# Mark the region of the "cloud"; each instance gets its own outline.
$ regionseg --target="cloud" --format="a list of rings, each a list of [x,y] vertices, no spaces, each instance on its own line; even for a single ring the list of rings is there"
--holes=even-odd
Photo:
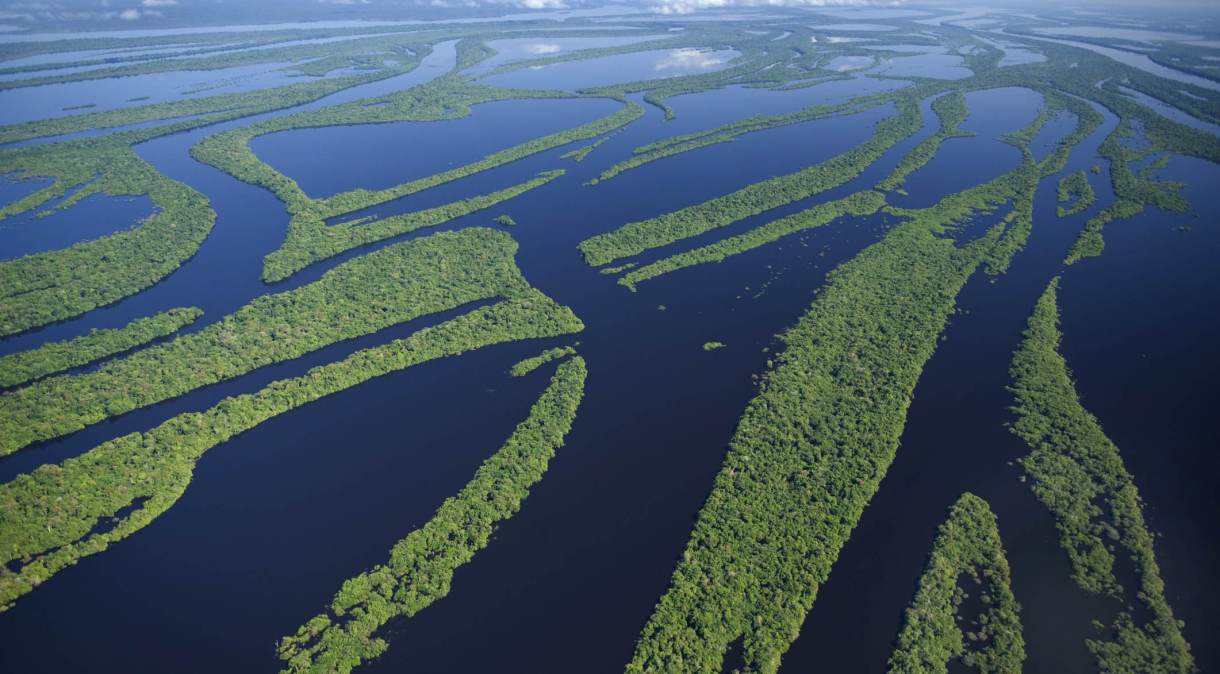
[[[686,14],[705,9],[761,7],[891,7],[901,5],[903,0],[653,0],[653,9],[662,14]]]
[[[724,63],[726,59],[719,57],[708,52],[693,48],[685,48],[670,51],[666,58],[658,62],[653,68],[658,71],[670,69],[689,70],[701,69]]]
[[[178,0],[142,0],[141,4],[145,7],[161,7],[174,6],[179,4]]]
[[[525,51],[530,54],[537,55],[553,54],[560,52],[562,48],[559,44],[549,43],[533,43],[525,46]]]
[[[127,9],[122,11],[118,14],[118,18],[125,21],[133,21],[141,18],[141,14],[139,10],[133,9]]]
[[[510,3],[528,9],[566,9],[568,6],[564,0],[517,0],[516,2]]]

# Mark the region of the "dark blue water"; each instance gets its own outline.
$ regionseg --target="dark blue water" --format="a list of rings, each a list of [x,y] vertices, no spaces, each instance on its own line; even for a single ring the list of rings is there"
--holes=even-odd
[[[996,514],[1012,570],[1013,590],[1023,608],[1022,621],[1027,647],[1027,671],[1092,671],[1092,660],[1083,643],[1092,618],[1108,616],[1109,606],[1086,595],[1072,582],[1069,562],[1060,548],[1052,517],[1018,478],[1022,471],[1009,463],[1028,454],[1028,448],[1003,425],[1009,421],[1008,367],[1035,301],[1061,267],[1062,260],[1089,212],[1062,221],[1056,217],[1055,177],[1042,183],[1035,200],[1035,225],[1026,249],[1015,258],[1009,272],[994,281],[978,271],[959,294],[958,309],[918,384],[898,453],[880,488],[839,557],[781,671],[884,671],[907,606],[913,597],[936,532],[951,505],[967,490],[987,500]],[[1014,104],[1010,113],[979,118],[973,128],[990,137],[1027,123],[1026,112]],[[1074,150],[1065,173],[1082,169],[1094,161],[1096,149],[1117,121],[1109,115],[1106,124]],[[1108,192],[1098,192],[1102,206],[1113,198]],[[1003,215],[998,212],[983,224],[990,225]]]
[[[1194,215],[1178,215],[1152,210],[1128,221],[1112,223],[1105,228],[1105,254],[1074,265],[1063,277],[1060,293],[1064,355],[1074,375],[1085,407],[1098,417],[1108,436],[1115,442],[1146,503],[1145,515],[1150,529],[1160,534],[1154,543],[1168,598],[1178,618],[1186,621],[1185,636],[1191,644],[1202,672],[1220,667],[1220,648],[1209,635],[1220,616],[1212,598],[1220,591],[1215,569],[1220,567],[1220,550],[1213,534],[1220,506],[1199,478],[1219,471],[1220,432],[1214,422],[1214,384],[1220,372],[1213,351],[1220,334],[1220,290],[1214,280],[1214,257],[1220,246],[1220,232],[1214,225],[1220,212],[1214,194],[1220,175],[1213,164],[1176,156],[1161,176],[1188,183],[1184,193],[1194,206]]]
[[[84,198],[67,210],[46,210],[40,209],[0,221],[0,259],[10,259],[48,250],[64,248],[78,242],[95,239],[131,227],[140,220],[154,213],[154,206],[147,196],[129,197],[112,197],[95,193]],[[49,213],[44,217],[39,217],[39,213]]]
[[[548,346],[577,343],[590,368],[586,398],[570,437],[517,516],[454,579],[452,593],[411,620],[389,625],[390,651],[366,671],[620,671],[670,574],[723,458],[727,442],[781,331],[805,312],[828,271],[883,235],[890,216],[848,220],[792,236],[715,265],[703,265],[649,281],[634,295],[584,265],[575,245],[589,236],[808,166],[863,142],[893,107],[764,131],[641,167],[590,188],[581,185],[642,144],[754,114],[776,114],[866,91],[878,82],[860,79],[783,93],[736,88],[674,99],[672,122],[653,107],[579,163],[560,159],[564,147],[377,207],[377,214],[402,212],[523,181],[543,169],[565,167],[569,174],[493,209],[455,220],[437,230],[487,224],[502,211],[517,219],[518,263],[531,283],[576,311],[588,327],[580,336],[498,346],[393,373],[276,418],[206,453],[184,498],[146,529],[60,574],[0,616],[0,671],[275,671],[274,642],[323,609],[343,580],[386,559],[390,545],[424,522],[497,449],[545,385],[550,367],[520,380],[506,375],[511,364]],[[1050,518],[1008,463],[1026,451],[1007,430],[1007,366],[1030,310],[1086,218],[1112,199],[1103,176],[1091,176],[1101,204],[1072,219],[1055,218],[1054,177],[1039,190],[1034,236],[1006,277],[972,279],[919,388],[897,459],[785,661],[784,671],[881,671],[945,509],[965,489],[976,491],[996,509],[1022,605],[1031,671],[1080,671],[1090,664],[1082,642],[1099,607],[1073,585]],[[1216,661],[1203,629],[1218,618],[1208,603],[1217,554],[1208,537],[1217,510],[1196,476],[1214,474],[1215,431],[1206,425],[1206,386],[1215,374],[1204,348],[1217,341],[1210,259],[1215,252],[1214,207],[1197,220],[1160,215],[1107,228],[1107,254],[1068,270],[1063,287],[1065,350],[1088,404],[1120,445],[1148,503],[1171,596],[1205,669]],[[208,195],[217,214],[216,228],[193,259],[154,288],[83,317],[0,342],[6,353],[187,304],[206,310],[196,330],[263,293],[293,288],[370,249],[429,234],[423,231],[337,256],[270,288],[259,281],[262,257],[281,243],[288,218],[276,198],[189,158],[192,143],[233,123],[155,140],[136,148],[156,168]],[[462,153],[456,164],[614,109],[609,103],[567,101],[517,109],[504,123],[479,121],[493,106],[476,107],[472,120],[293,132],[256,141],[257,150],[314,194],[395,184],[448,167],[451,157],[403,150],[427,142]],[[106,422],[0,461],[0,480],[85,451],[104,441],[392,339],[456,314],[448,311],[353,340]],[[944,190],[970,187],[1017,164],[995,138],[1029,123],[1040,101],[1032,91],[1011,89],[970,94],[972,139],[949,141],[977,149],[908,182],[912,197],[934,201]],[[652,260],[873,185],[938,124],[923,101],[924,128],[843,187],[641,257]],[[415,73],[328,97],[328,104],[382,94],[444,72],[453,61],[452,42]],[[1192,176],[1191,198],[1203,205],[1215,172],[1176,158],[1167,173]],[[1066,172],[1087,169],[1114,120],[1075,151]],[[317,147],[328,147],[343,170],[320,170]],[[700,347],[713,339],[728,346],[709,353]]]
[[[250,145],[259,158],[294,179],[308,195],[318,198],[358,188],[373,190],[383,189],[464,165],[507,147],[594,121],[621,108],[621,104],[608,100],[555,99],[551,100],[508,100],[474,106],[468,116],[452,120],[428,122],[409,122],[291,130],[257,137]],[[492,125],[498,128],[493,135],[485,131]]]
[[[946,139],[932,160],[908,176],[903,187],[907,195],[896,195],[890,200],[894,205],[910,208],[926,208],[936,203],[944,195],[986,183],[1016,168],[1021,162],[1021,150],[1000,140],[1003,134],[1019,131],[1035,119],[1043,103],[1040,95],[1030,89],[1002,88],[966,93],[968,116],[959,129],[975,136]]]

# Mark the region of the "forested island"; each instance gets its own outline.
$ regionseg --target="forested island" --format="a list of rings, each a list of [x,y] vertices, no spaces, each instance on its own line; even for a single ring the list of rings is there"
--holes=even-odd
[[[68,11],[74,0],[0,16],[0,623],[3,671],[575,671],[653,673],[1076,671],[1188,674],[1220,667],[1214,529],[1220,518],[1210,487],[1217,437],[1205,405],[1217,371],[1220,150],[1220,16],[1214,8],[1129,3],[1096,13],[1052,5],[966,7],[642,0],[634,3],[268,3],[242,8],[167,1]]]

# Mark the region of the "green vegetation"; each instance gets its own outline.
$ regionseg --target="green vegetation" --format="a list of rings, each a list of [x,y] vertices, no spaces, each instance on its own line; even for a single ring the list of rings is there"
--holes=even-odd
[[[638,262],[630,262],[610,267],[605,267],[599,270],[599,273],[610,275],[617,274],[632,269],[638,266]]]
[[[81,558],[100,552],[151,523],[179,499],[191,481],[195,463],[209,449],[273,417],[381,375],[486,346],[518,340],[554,337],[581,331],[584,325],[570,310],[518,281],[503,288],[504,299],[386,344],[357,352],[341,360],[314,368],[299,377],[276,381],[255,393],[227,398],[203,413],[183,413],[147,432],[125,435],[57,465],[46,465],[0,486],[0,607],[5,608]]]
[[[518,223],[510,216],[506,214],[495,217],[494,222],[503,226],[514,226]]]
[[[1002,275],[1024,244],[1033,227],[1033,200],[1039,179],[1060,171],[1068,158],[1068,150],[1100,124],[1100,116],[1086,105],[1080,112],[1076,129],[1059,143],[1057,150],[1043,162],[1036,162],[1027,146],[1048,117],[1048,108],[1028,127],[1010,135],[1007,140],[1021,150],[1026,159],[1017,169],[982,190],[991,193],[986,202],[994,206],[1010,199],[1013,208],[1002,222],[1009,233],[987,255],[987,274]],[[886,206],[886,196],[874,190],[865,190],[756,227],[753,230],[656,261],[620,278],[619,283],[632,290],[643,281],[694,265],[723,260],[773,242],[792,233],[826,225],[844,216],[868,216]],[[942,139],[962,136],[956,130],[965,116],[965,99],[958,95],[950,94],[936,100],[932,105],[941,121],[941,131],[915,147],[876,189],[894,188],[907,175],[930,160]],[[1070,100],[1051,95],[1049,110],[1071,105]],[[898,214],[918,212],[890,208]],[[615,272],[626,270],[627,266],[611,267]]]
[[[373,221],[363,218],[327,226],[326,219],[346,215],[503,165],[557,147],[602,135],[628,124],[644,114],[641,106],[625,101],[621,110],[584,125],[543,136],[488,155],[479,161],[379,191],[357,189],[320,199],[309,198],[296,182],[258,159],[248,145],[253,138],[272,132],[328,125],[450,119],[467,115],[472,105],[515,97],[555,98],[559,94],[499,89],[473,85],[456,76],[447,76],[408,90],[377,99],[346,104],[279,117],[205,138],[191,150],[193,156],[249,183],[269,189],[287,206],[291,219],[285,244],[267,256],[262,277],[268,282],[282,280],[313,263],[351,249],[424,227],[434,225],[495,205],[563,175],[563,170],[548,171],[531,180],[491,194],[474,197],[428,210]]]
[[[709,341],[704,343],[702,347],[704,351],[708,352],[713,351],[727,347],[723,342],[715,341]]]
[[[916,170],[925,165],[933,158],[944,141],[953,138],[969,136],[973,134],[957,131],[961,124],[967,117],[968,113],[965,96],[961,91],[946,94],[936,99],[932,104],[932,108],[939,118],[940,127],[936,133],[925,139],[910,152],[886,179],[879,184],[878,188],[884,191],[899,190],[908,176]]]
[[[1096,200],[1096,194],[1083,170],[1061,177],[1057,188],[1058,200],[1060,204],[1067,204],[1072,203],[1070,207],[1058,206],[1057,211],[1059,218],[1077,214],[1089,208]]]
[[[1144,520],[1142,503],[1132,475],[1128,472],[1117,448],[1105,434],[1096,418],[1083,407],[1059,347],[1061,338],[1057,305],[1058,279],[1054,280],[1037,302],[1011,366],[1016,419],[1011,428],[1032,450],[1020,463],[1031,478],[1034,493],[1056,518],[1061,544],[1071,560],[1074,580],[1085,591],[1114,598],[1121,610],[1102,638],[1087,641],[1103,672],[1194,672],[1193,656],[1168,603],[1153,548],[1153,537]],[[1130,563],[1139,587],[1123,588],[1115,574],[1115,565]],[[1148,621],[1138,625],[1131,607],[1138,604]]]
[[[280,641],[279,656],[287,663],[286,672],[347,672],[386,651],[386,640],[373,635],[392,618],[411,617],[448,594],[455,570],[473,559],[474,555],[488,544],[497,524],[512,517],[520,508],[532,485],[541,480],[551,459],[570,429],[582,398],[587,369],[583,360],[577,356],[559,365],[549,385],[530,410],[528,418],[519,424],[503,446],[480,466],[473,479],[457,495],[444,501],[432,519],[395,544],[386,563],[344,582],[327,611],[306,622],[295,634]]]
[[[619,279],[618,283],[634,290],[639,283],[667,273],[699,264],[721,261],[729,257],[761,246],[793,233],[826,225],[845,216],[862,216],[874,214],[885,205],[885,198],[878,191],[866,190],[835,201],[819,204],[803,211],[765,224],[739,235],[731,237],[697,248],[670,256],[630,271]]]
[[[816,105],[795,113],[775,116],[755,116],[708,130],[669,138],[635,149],[632,157],[616,163],[585,184],[591,186],[612,178],[622,173],[655,161],[686,152],[733,140],[744,134],[826,118],[832,116],[862,112],[878,105],[877,101],[867,102],[862,104],[850,103],[835,105]]]
[[[786,346],[740,419],[723,466],[696,523],[670,584],[642,633],[628,672],[720,672],[727,647],[741,638],[743,665],[748,671],[775,672],[840,551],[893,459],[917,380],[955,306],[956,295],[1001,236],[1001,225],[960,246],[944,236],[988,206],[998,191],[988,184],[945,200],[931,208],[913,212],[879,241],[834,271],[808,312],[781,338]]]
[[[857,176],[888,149],[918,131],[922,119],[916,102],[903,100],[899,105],[899,114],[878,123],[875,134],[866,142],[826,161],[790,174],[755,183],[732,193],[647,220],[627,224],[614,231],[592,237],[582,242],[579,247],[589,265],[600,266],[715,229],[783,205],[801,200],[844,184]]]
[[[523,360],[513,365],[510,371],[511,376],[516,377],[526,376],[547,363],[567,356],[576,354],[576,350],[570,346],[557,347],[544,351],[540,354]]]
[[[268,282],[281,280],[314,263],[340,254],[348,250],[428,227],[439,225],[449,221],[496,205],[543,185],[564,174],[562,169],[544,172],[532,179],[489,194],[473,197],[432,208],[374,220],[359,219],[332,225],[317,221],[310,225],[290,225],[288,238],[280,248],[267,255],[264,262],[263,279]]]
[[[889,661],[889,671],[896,674],[947,674],[949,661],[960,658],[964,665],[983,674],[1020,674],[1025,655],[1018,605],[1012,592],[1009,567],[994,515],[985,500],[967,492],[954,504],[946,521],[940,526],[926,570],[919,580],[919,587],[911,606],[907,610],[896,648]],[[983,608],[977,619],[977,628],[965,635],[957,623],[959,607],[967,594],[960,584],[966,576],[980,589]]]
[[[1159,181],[1131,172],[1130,164],[1155,150],[1155,146],[1140,150],[1134,150],[1124,145],[1121,139],[1132,134],[1127,122],[1122,122],[1102,143],[1098,153],[1109,160],[1111,183],[1117,199],[1088,220],[1065,260],[1066,264],[1071,265],[1086,258],[1100,255],[1104,248],[1103,229],[1108,223],[1140,215],[1149,204],[1170,212],[1179,213],[1186,211],[1189,205],[1179,193],[1181,183]]]
[[[78,115],[0,127],[0,142],[11,142],[46,136],[165,119],[171,122],[151,128],[134,129],[104,136],[20,147],[0,148],[0,173],[55,179],[51,185],[0,209],[0,220],[37,208],[57,198],[68,196],[54,208],[65,210],[91,194],[122,196],[148,195],[156,210],[132,228],[66,248],[0,262],[0,336],[13,334],[79,315],[134,294],[155,284],[188,260],[211,231],[215,216],[205,196],[161,174],[132,151],[132,145],[157,137],[308,102],[346,88],[387,76],[374,74],[303,83],[279,88]],[[401,67],[409,70],[418,61],[410,60]]]
[[[49,378],[0,396],[0,455],[9,454],[32,443],[61,436],[111,417],[178,396],[200,387],[239,376],[257,368],[295,358],[336,342],[367,334],[429,314],[500,295],[527,285],[512,261],[517,245],[504,233],[488,229],[470,229],[455,233],[444,233],[380,250],[331,269],[316,282],[288,292],[261,296],[234,313],[201,330],[112,361],[91,372]]]
[[[148,194],[156,210],[133,228],[59,250],[37,253],[0,263],[0,336],[10,335],[75,316],[116,301],[155,284],[190,258],[211,230],[215,217],[204,195],[157,172],[125,144],[107,139],[87,139],[59,144],[0,149],[0,173],[19,172],[23,177],[56,176],[55,183],[0,209],[0,220],[36,208],[54,198],[69,195],[56,208],[67,208],[89,195],[103,193],[115,196]]]
[[[111,329],[94,329],[89,334],[62,342],[47,343],[33,350],[16,353],[0,358],[0,387],[11,387],[52,374],[88,364],[109,356],[125,352],[171,334],[192,323],[204,312],[192,307],[172,309],[149,317],[138,319],[121,328]]]
[[[32,87],[52,84],[181,71],[207,71],[261,64],[296,62],[290,69],[309,75],[319,77],[339,69],[364,65],[385,69],[382,59],[373,58],[370,53],[392,53],[402,58],[412,46],[419,44],[419,38],[411,35],[390,35],[386,36],[370,36],[357,40],[339,40],[277,46],[272,45],[259,49],[238,49],[216,53],[200,53],[177,58],[165,57],[144,59],[138,62],[50,75],[0,80],[0,90]]]
[[[589,144],[562,154],[560,158],[567,159],[573,159],[574,161],[581,162],[593,151],[609,139],[610,135],[606,135]]]

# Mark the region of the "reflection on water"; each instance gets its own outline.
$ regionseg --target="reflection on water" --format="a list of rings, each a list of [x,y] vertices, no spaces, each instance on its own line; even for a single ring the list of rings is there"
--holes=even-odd
[[[479,81],[487,84],[505,87],[534,88],[581,89],[663,77],[670,77],[710,72],[724,68],[739,52],[728,50],[675,49],[671,50],[652,50],[586,60],[564,62],[528,68],[486,77]]]
[[[182,71],[43,85],[0,91],[0,125],[47,119],[85,111],[95,112],[129,106],[133,99],[140,99],[141,104],[146,104],[274,87],[314,79],[289,70],[290,63],[267,63],[205,71]]]
[[[1220,91],[1220,82],[1193,75],[1158,64],[1146,55],[1119,49],[1082,42],[1046,37],[1030,39],[1043,40],[1080,48],[1092,51],[1124,64],[1164,78],[1182,82],[1209,89]]]
[[[878,74],[890,76],[907,77],[921,77],[941,79],[961,79],[972,76],[972,71],[964,66],[962,57],[949,54],[921,54],[923,55],[887,59],[873,71]]]
[[[1173,32],[1106,26],[1054,26],[1034,29],[1039,34],[1055,36],[1076,37],[1108,38],[1137,41],[1189,41],[1201,39],[1201,36]]]
[[[867,68],[873,64],[875,58],[864,56],[840,56],[833,59],[824,66],[826,69],[841,72],[845,72]]]
[[[896,26],[877,24],[849,23],[840,23],[838,24],[820,24],[813,26],[814,29],[819,30],[863,31],[886,31],[897,30]]]
[[[474,75],[488,72],[503,64],[520,60],[568,53],[581,50],[627,45],[668,37],[665,35],[647,35],[641,36],[607,37],[557,37],[517,38],[487,41],[486,45],[496,51],[495,55],[464,72]]]

